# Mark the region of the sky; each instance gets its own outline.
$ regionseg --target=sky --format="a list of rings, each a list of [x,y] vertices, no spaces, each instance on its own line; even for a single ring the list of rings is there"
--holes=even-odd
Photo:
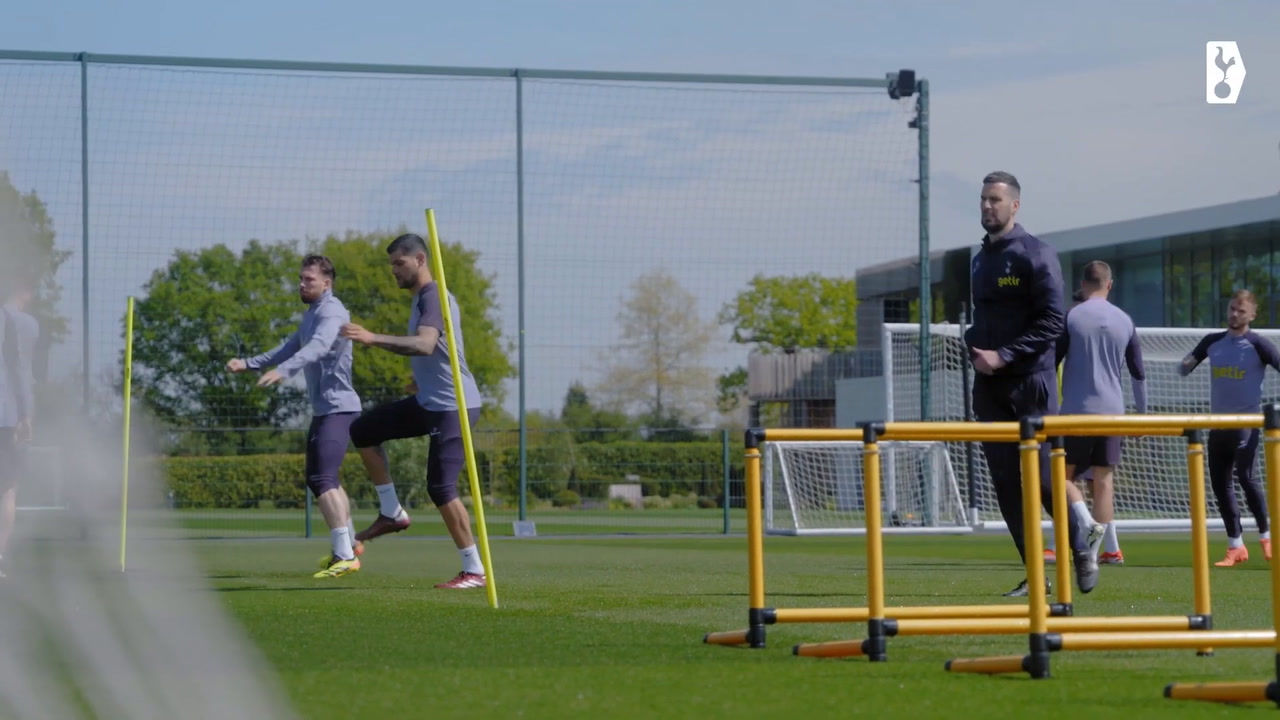
[[[910,67],[930,82],[930,234],[935,250],[972,244],[980,238],[976,208],[980,178],[995,168],[1015,172],[1023,185],[1022,223],[1040,234],[1280,192],[1280,51],[1269,36],[1280,24],[1280,3],[1244,0],[1230,3],[1141,0],[1123,3],[896,2],[366,2],[225,2],[218,5],[65,0],[4,10],[0,49],[475,67],[866,77]],[[777,88],[639,87],[605,83],[534,81],[525,83],[527,385],[529,408],[556,411],[571,381],[594,382],[617,341],[615,316],[630,285],[644,272],[664,267],[699,298],[696,312],[708,320],[756,273],[854,274],[857,268],[916,253],[914,142],[910,101],[892,102],[879,90],[859,94]],[[367,227],[420,226],[423,206],[434,206],[444,235],[480,249],[482,267],[494,274],[504,336],[516,341],[514,114],[510,81],[487,79],[298,77],[115,67],[91,71],[91,338],[96,366],[114,356],[121,302],[179,247],[303,236]],[[7,111],[0,111],[0,160],[22,190],[36,188],[49,204],[63,242],[78,248],[78,68],[0,68]],[[1248,73],[1235,106],[1204,103],[1206,41],[1237,41]],[[718,372],[746,362],[746,349],[723,342],[706,359]],[[79,288],[79,269],[68,267],[63,284]]]

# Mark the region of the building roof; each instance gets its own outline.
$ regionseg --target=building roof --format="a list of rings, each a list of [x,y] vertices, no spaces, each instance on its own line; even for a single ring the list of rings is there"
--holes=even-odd
[[[1068,230],[1036,234],[1060,253],[1146,241],[1242,226],[1261,222],[1280,221],[1280,194]],[[918,256],[911,256],[859,269],[856,273],[858,297],[864,299],[917,289],[919,282]],[[941,281],[944,255],[954,251],[972,252],[975,245],[931,251],[931,276],[935,282]]]
[[[1280,194],[1269,196],[1133,219],[1049,233],[1038,234],[1040,238],[1060,252],[1065,252],[1189,234],[1276,220],[1280,220]]]
[[[858,269],[855,274],[857,295],[859,299],[875,297],[911,288],[918,288],[920,279],[919,254]],[[955,248],[948,250],[935,250],[930,253],[930,268],[931,278],[936,282],[942,278],[944,257],[949,252],[955,252]],[[970,251],[966,248],[958,248],[966,252]]]

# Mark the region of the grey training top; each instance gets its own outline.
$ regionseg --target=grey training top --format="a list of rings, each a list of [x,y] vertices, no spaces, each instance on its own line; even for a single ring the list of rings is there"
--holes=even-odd
[[[429,411],[458,410],[458,404],[449,354],[448,343],[439,297],[439,290],[435,281],[424,286],[414,299],[408,329],[410,336],[416,335],[419,327],[435,327],[439,332],[439,339],[433,353],[425,356],[411,356],[410,361],[415,382],[418,387],[417,400],[423,408]],[[449,298],[450,312],[454,332],[458,346],[457,352],[465,402],[468,409],[481,407],[483,403],[476,383],[466,361],[460,315],[456,299],[450,292]]]
[[[1247,414],[1260,412],[1265,367],[1270,366],[1280,371],[1280,354],[1272,343],[1251,330],[1237,337],[1226,331],[1218,331],[1203,338],[1188,357],[1192,361],[1189,368],[1184,365],[1181,373],[1186,376],[1207,358],[1212,368],[1210,405],[1212,413]]]
[[[1093,414],[1122,415],[1126,410],[1121,373],[1126,367],[1132,380],[1136,408],[1139,413],[1146,413],[1145,377],[1140,342],[1133,322],[1125,312],[1104,298],[1092,298],[1071,309],[1066,315],[1066,330],[1058,341],[1057,358],[1063,362],[1062,399],[1060,410],[1061,414]]]
[[[245,360],[249,370],[273,366],[285,377],[294,377],[300,370],[304,372],[313,414],[319,416],[342,412],[359,412],[362,408],[361,401],[353,386],[352,377],[352,343],[350,339],[338,337],[340,328],[351,319],[344,305],[328,290],[322,297],[308,306],[297,330],[278,346],[269,351]]]

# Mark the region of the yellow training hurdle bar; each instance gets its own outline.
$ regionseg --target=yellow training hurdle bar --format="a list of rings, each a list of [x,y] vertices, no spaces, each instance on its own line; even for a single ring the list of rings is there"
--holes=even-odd
[[[864,438],[864,485],[866,496],[868,539],[868,637],[864,640],[835,641],[795,645],[794,654],[811,657],[836,657],[865,656],[874,661],[887,659],[887,638],[899,635],[948,635],[1023,634],[1040,622],[1054,632],[1143,633],[1162,631],[1205,631],[1211,627],[1207,550],[1196,557],[1194,614],[1166,616],[1093,617],[1064,617],[1072,615],[1070,565],[1066,562],[1057,563],[1058,604],[1050,606],[1051,612],[1032,619],[1022,606],[1017,616],[1011,613],[978,618],[941,613],[929,619],[908,617],[884,607],[884,567],[879,545],[880,516],[879,509],[880,470],[878,441],[906,437],[940,440],[937,427],[946,423],[892,423],[868,426],[868,436]],[[1007,423],[1018,428],[1019,438],[1025,438],[1022,455],[1024,474],[1027,461],[1035,464],[1036,493],[1028,499],[1024,488],[1024,508],[1029,528],[1032,524],[1039,544],[1041,507],[1039,452],[1046,435],[1030,424]],[[1059,547],[1070,547],[1068,536],[1065,459],[1061,436],[1052,436],[1051,461],[1054,527]],[[1039,592],[1030,596],[1028,607],[1044,606],[1047,601],[1044,591],[1043,546],[1027,544],[1028,585],[1038,584]],[[1198,432],[1188,435],[1188,465],[1193,495],[1199,494],[1201,507],[1204,503],[1203,447]],[[1110,434],[1132,434],[1124,424],[1104,422],[1099,424]],[[1181,428],[1169,426],[1142,434],[1173,435],[1184,434]],[[1011,441],[1008,436],[983,431],[990,441]],[[1204,512],[1192,523],[1205,536]],[[1039,575],[1031,570],[1032,553],[1038,553]]]
[[[1042,607],[1041,616],[1071,616],[1071,584],[1064,580],[1069,569],[1065,564],[1059,568],[1058,603],[1049,605],[1041,592],[1041,602],[1024,605],[996,604],[989,605],[885,607],[884,598],[880,454],[879,441],[938,440],[960,442],[1017,442],[1021,428],[1017,422],[905,422],[866,424],[860,429],[751,429],[746,432],[745,476],[747,515],[749,601],[747,629],[706,634],[704,643],[723,645],[747,645],[753,648],[765,648],[765,626],[774,623],[868,622],[873,639],[866,654],[874,660],[885,660],[885,638],[902,630],[904,622],[924,622],[948,619],[992,619],[1027,620],[1032,607]],[[868,606],[852,608],[769,608],[765,606],[761,470],[760,446],[763,442],[788,440],[862,441],[864,445],[864,506],[866,513],[866,543],[868,586]],[[1055,526],[1065,527],[1066,506],[1065,484],[1054,505]],[[1168,621],[1172,627],[1186,627],[1188,618],[1176,616]],[[1009,624],[1008,633],[1024,632],[1027,628]],[[1039,527],[1039,509],[1034,516]]]
[[[1027,553],[1030,603],[1045,601],[1043,550],[1038,516],[1028,512],[1041,504],[1037,437],[1042,433],[1053,436],[1142,435],[1166,435],[1175,430],[1187,433],[1199,461],[1189,466],[1192,486],[1193,564],[1197,572],[1207,564],[1203,447],[1198,441],[1201,431],[1209,429],[1263,429],[1265,472],[1269,511],[1273,515],[1280,514],[1280,405],[1270,404],[1259,414],[1234,415],[1212,414],[1197,415],[1061,416],[1023,419],[1020,446]],[[945,667],[949,671],[994,674],[1025,672],[1037,679],[1050,677],[1050,652],[1057,651],[1119,650],[1196,648],[1206,655],[1208,647],[1274,647],[1277,661],[1277,680],[1255,683],[1172,684],[1165,688],[1165,697],[1230,702],[1280,700],[1280,643],[1275,628],[1280,626],[1280,562],[1271,564],[1272,630],[1223,631],[1210,629],[1211,623],[1196,631],[1073,632],[1052,628],[1045,616],[1029,616],[1029,655],[949,660]],[[1208,573],[1196,577],[1196,604],[1199,611],[1202,596],[1208,610]]]

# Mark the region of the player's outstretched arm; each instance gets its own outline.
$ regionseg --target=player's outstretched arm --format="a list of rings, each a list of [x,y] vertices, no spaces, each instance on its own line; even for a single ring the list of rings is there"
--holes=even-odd
[[[296,330],[285,340],[274,348],[264,353],[248,358],[234,358],[227,363],[227,369],[232,372],[243,372],[249,370],[258,370],[264,367],[275,366],[287,360],[295,354],[300,346]]]
[[[1182,361],[1179,368],[1180,374],[1184,377],[1190,375],[1207,356],[1207,352],[1210,345],[1218,339],[1225,333],[1214,333],[1203,338],[1191,352]]]
[[[407,356],[424,356],[433,354],[438,344],[440,333],[436,327],[423,326],[417,327],[417,334],[412,336],[396,336],[376,334],[354,323],[343,324],[340,332],[341,336],[368,346],[376,347],[397,354]]]
[[[1268,340],[1253,333],[1252,337],[1254,345],[1260,359],[1264,366],[1270,366],[1280,372],[1280,354],[1275,345]]]
[[[330,351],[338,338],[341,327],[350,317],[339,308],[322,308],[317,318],[317,324],[310,340],[290,356],[276,363],[276,371],[287,377],[291,377],[308,365],[318,361]]]

